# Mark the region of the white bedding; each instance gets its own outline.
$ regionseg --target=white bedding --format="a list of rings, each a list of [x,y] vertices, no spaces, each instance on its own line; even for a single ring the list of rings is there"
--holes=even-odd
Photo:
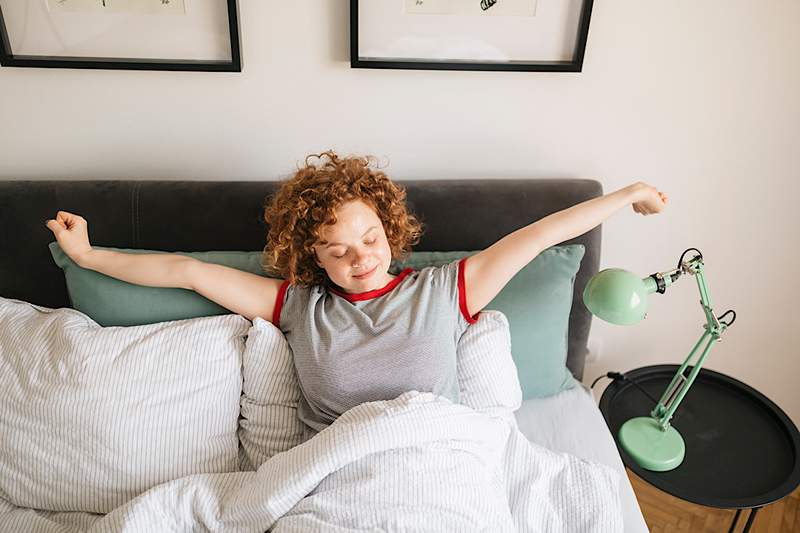
[[[525,400],[515,414],[520,431],[531,441],[558,452],[566,452],[588,460],[602,463],[612,467],[621,474],[620,491],[625,533],[647,533],[648,529],[613,439],[592,395],[590,390],[582,384],[573,388],[549,397]]]
[[[101,327],[84,313],[68,308],[52,309],[0,296],[0,492],[0,496],[20,506],[59,511],[107,513],[154,486],[189,474],[239,471],[239,441],[237,435],[242,379],[242,358],[249,321],[242,316],[230,314],[126,327]]]
[[[304,443],[265,462],[258,471],[190,476],[160,485],[103,517],[81,513],[52,513],[11,508],[0,503],[0,528],[4,531],[187,531],[191,530],[234,531],[348,531],[371,526],[386,530],[444,531],[621,531],[623,522],[619,496],[620,475],[616,469],[532,444],[500,412],[489,410],[480,412],[429,393],[410,392],[390,401],[363,404],[345,413],[333,425]],[[532,410],[520,413],[523,423],[545,423]]]

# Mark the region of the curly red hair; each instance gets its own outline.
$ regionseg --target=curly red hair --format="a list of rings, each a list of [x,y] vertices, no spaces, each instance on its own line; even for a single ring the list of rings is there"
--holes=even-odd
[[[391,181],[382,171],[369,168],[373,158],[354,156],[343,159],[331,150],[318,154],[306,156],[305,166],[284,182],[277,192],[265,201],[264,219],[269,229],[261,265],[269,272],[279,275],[293,284],[304,286],[320,285],[328,281],[327,274],[315,261],[314,244],[321,239],[322,227],[336,223],[336,210],[343,204],[356,199],[363,201],[372,207],[381,221],[394,259],[404,259],[422,235],[423,224],[407,210],[405,189]],[[320,161],[316,166],[309,163],[314,157]]]

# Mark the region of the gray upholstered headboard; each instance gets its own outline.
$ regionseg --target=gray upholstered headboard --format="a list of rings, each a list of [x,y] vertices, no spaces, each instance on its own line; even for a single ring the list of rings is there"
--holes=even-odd
[[[78,213],[88,220],[91,243],[100,246],[153,249],[167,251],[262,250],[267,230],[261,218],[265,197],[274,191],[279,182],[197,181],[0,181],[0,296],[22,300],[49,307],[70,306],[63,274],[52,261],[47,245],[54,238],[43,222],[61,210]],[[546,215],[602,194],[601,184],[593,180],[554,179],[550,180],[435,180],[399,181],[407,190],[410,207],[425,222],[426,230],[416,250],[477,250],[485,248],[504,235]],[[582,379],[591,316],[580,300],[584,285],[599,267],[601,235],[599,227],[569,242],[585,244],[586,251],[576,282],[570,319],[568,366],[577,379]]]

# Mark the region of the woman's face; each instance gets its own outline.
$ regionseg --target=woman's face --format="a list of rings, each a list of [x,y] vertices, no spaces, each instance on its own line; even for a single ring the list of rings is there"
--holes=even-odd
[[[360,200],[352,200],[341,205],[336,211],[337,222],[333,225],[325,226],[321,229],[321,236],[314,246],[317,264],[325,270],[331,281],[349,293],[359,293],[381,288],[393,278],[388,272],[391,261],[391,250],[381,221],[374,210],[366,203]]]

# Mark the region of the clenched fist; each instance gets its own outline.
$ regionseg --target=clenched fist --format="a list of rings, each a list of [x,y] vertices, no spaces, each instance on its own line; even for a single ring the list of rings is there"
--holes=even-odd
[[[88,235],[88,225],[86,220],[82,217],[78,215],[63,211],[58,211],[55,219],[46,220],[46,225],[54,234],[58,243],[64,252],[74,261],[80,265],[86,254],[92,250]]]
[[[656,214],[661,212],[665,208],[668,201],[668,196],[649,184],[642,182],[638,182],[633,185],[635,193],[635,199],[632,204],[633,210],[637,213],[644,215]]]

